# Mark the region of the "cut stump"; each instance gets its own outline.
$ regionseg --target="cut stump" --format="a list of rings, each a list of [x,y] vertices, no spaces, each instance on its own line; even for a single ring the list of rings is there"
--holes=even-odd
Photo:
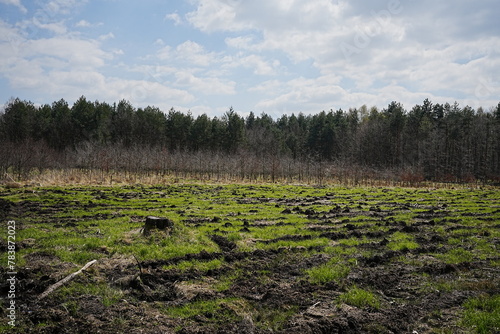
[[[148,216],[146,219],[144,228],[145,230],[158,229],[163,230],[168,228],[172,228],[174,224],[170,219],[164,217]]]

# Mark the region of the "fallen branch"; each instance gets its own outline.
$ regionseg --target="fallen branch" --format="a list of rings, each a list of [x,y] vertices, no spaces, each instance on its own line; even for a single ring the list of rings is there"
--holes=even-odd
[[[44,292],[40,295],[38,296],[38,300],[41,300],[46,297],[58,288],[71,280],[83,271],[85,270],[96,262],[98,261],[96,260],[92,260],[86,264],[79,270],[78,271],[71,274],[51,286]]]
[[[143,273],[143,269],[142,266],[137,258],[134,254],[132,254],[138,265],[139,269],[139,275],[140,277]]]

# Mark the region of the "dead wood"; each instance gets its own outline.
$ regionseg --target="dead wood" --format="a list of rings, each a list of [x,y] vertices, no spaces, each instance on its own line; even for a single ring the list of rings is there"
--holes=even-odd
[[[60,287],[73,279],[79,274],[98,261],[96,260],[92,260],[86,264],[79,270],[69,275],[63,279],[52,285],[44,292],[40,295],[38,296],[38,300],[42,300],[43,299]]]

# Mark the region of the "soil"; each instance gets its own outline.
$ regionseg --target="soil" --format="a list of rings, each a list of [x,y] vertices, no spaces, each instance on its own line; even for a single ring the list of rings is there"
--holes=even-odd
[[[500,269],[491,263],[498,263],[498,252],[484,259],[454,264],[443,262],[438,256],[452,249],[447,236],[436,232],[436,225],[443,224],[446,233],[459,230],[465,237],[470,226],[465,224],[450,198],[446,205],[420,205],[403,202],[380,202],[353,200],[347,204],[344,197],[338,205],[334,192],[321,196],[305,198],[237,198],[246,205],[273,204],[280,208],[281,216],[296,215],[309,220],[308,230],[318,232],[315,236],[295,234],[282,236],[274,239],[251,241],[267,245],[282,241],[303,241],[315,238],[328,238],[334,246],[341,240],[354,238],[367,241],[357,246],[359,253],[351,255],[356,264],[345,279],[321,284],[312,283],[306,278],[305,271],[328,261],[329,257],[322,252],[323,246],[282,247],[243,251],[225,236],[224,229],[234,227],[218,217],[196,218],[185,217],[185,225],[194,228],[219,224],[208,237],[221,248],[219,252],[201,252],[164,260],[137,261],[131,256],[105,256],[95,265],[72,281],[84,284],[103,283],[122,292],[121,298],[107,307],[102,297],[86,293],[68,297],[55,293],[42,300],[35,298],[50,286],[77,269],[77,265],[64,262],[44,251],[35,251],[25,257],[26,265],[17,270],[17,285],[18,327],[8,329],[14,333],[285,333],[434,333],[437,329],[454,333],[466,333],[470,331],[459,323],[463,303],[470,297],[500,293]],[[61,220],[55,216],[70,205],[65,202],[42,205],[38,202],[24,200],[16,203],[0,198],[0,218],[5,219],[9,217],[39,219],[70,228],[84,220],[106,218],[93,216]],[[380,308],[354,306],[338,302],[338,297],[354,285],[374,292],[382,302]],[[217,310],[223,315],[204,313],[185,318],[169,316],[165,309],[197,302],[222,300]],[[210,261],[216,259],[225,261],[222,267],[206,271],[169,269],[164,267],[189,260]],[[418,248],[394,250],[387,249],[390,238],[396,232],[410,234],[418,244]],[[277,220],[260,220],[241,222],[241,233],[281,223]],[[478,216],[495,231],[500,227],[495,210]],[[215,289],[213,285],[237,270],[240,274],[224,289]],[[416,212],[412,224],[394,219],[395,213]],[[423,282],[455,282],[458,288],[446,289]],[[33,240],[26,239],[17,244],[18,249],[33,247]],[[3,280],[0,284],[2,297],[7,295],[8,284]],[[112,194],[102,191],[95,195],[103,199]],[[134,199],[139,194],[131,192],[121,197]],[[491,242],[497,250],[500,241],[496,236]],[[245,305],[236,305],[230,300],[245,300]],[[3,253],[8,249],[3,239],[0,247]],[[8,270],[4,266],[0,272],[4,278]],[[278,319],[278,314],[288,314],[282,319]],[[365,224],[359,216],[368,217]]]

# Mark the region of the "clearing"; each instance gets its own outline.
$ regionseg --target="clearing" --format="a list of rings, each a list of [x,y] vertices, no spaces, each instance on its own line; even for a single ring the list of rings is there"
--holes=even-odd
[[[492,333],[500,330],[500,192],[496,188],[469,189],[356,188],[279,185],[223,185],[176,184],[164,186],[93,187],[89,186],[0,188],[0,214],[2,222],[16,221],[16,327],[9,326],[6,307],[1,310],[0,332],[17,333],[371,333]],[[37,299],[46,289],[96,258],[96,263],[45,298]],[[146,216],[167,217],[175,224],[171,230],[143,230]],[[2,224],[4,231],[0,247],[2,254],[7,254],[7,224]],[[9,272],[6,255],[2,259],[2,278]],[[4,280],[0,283],[3,297],[9,292],[9,283]]]

